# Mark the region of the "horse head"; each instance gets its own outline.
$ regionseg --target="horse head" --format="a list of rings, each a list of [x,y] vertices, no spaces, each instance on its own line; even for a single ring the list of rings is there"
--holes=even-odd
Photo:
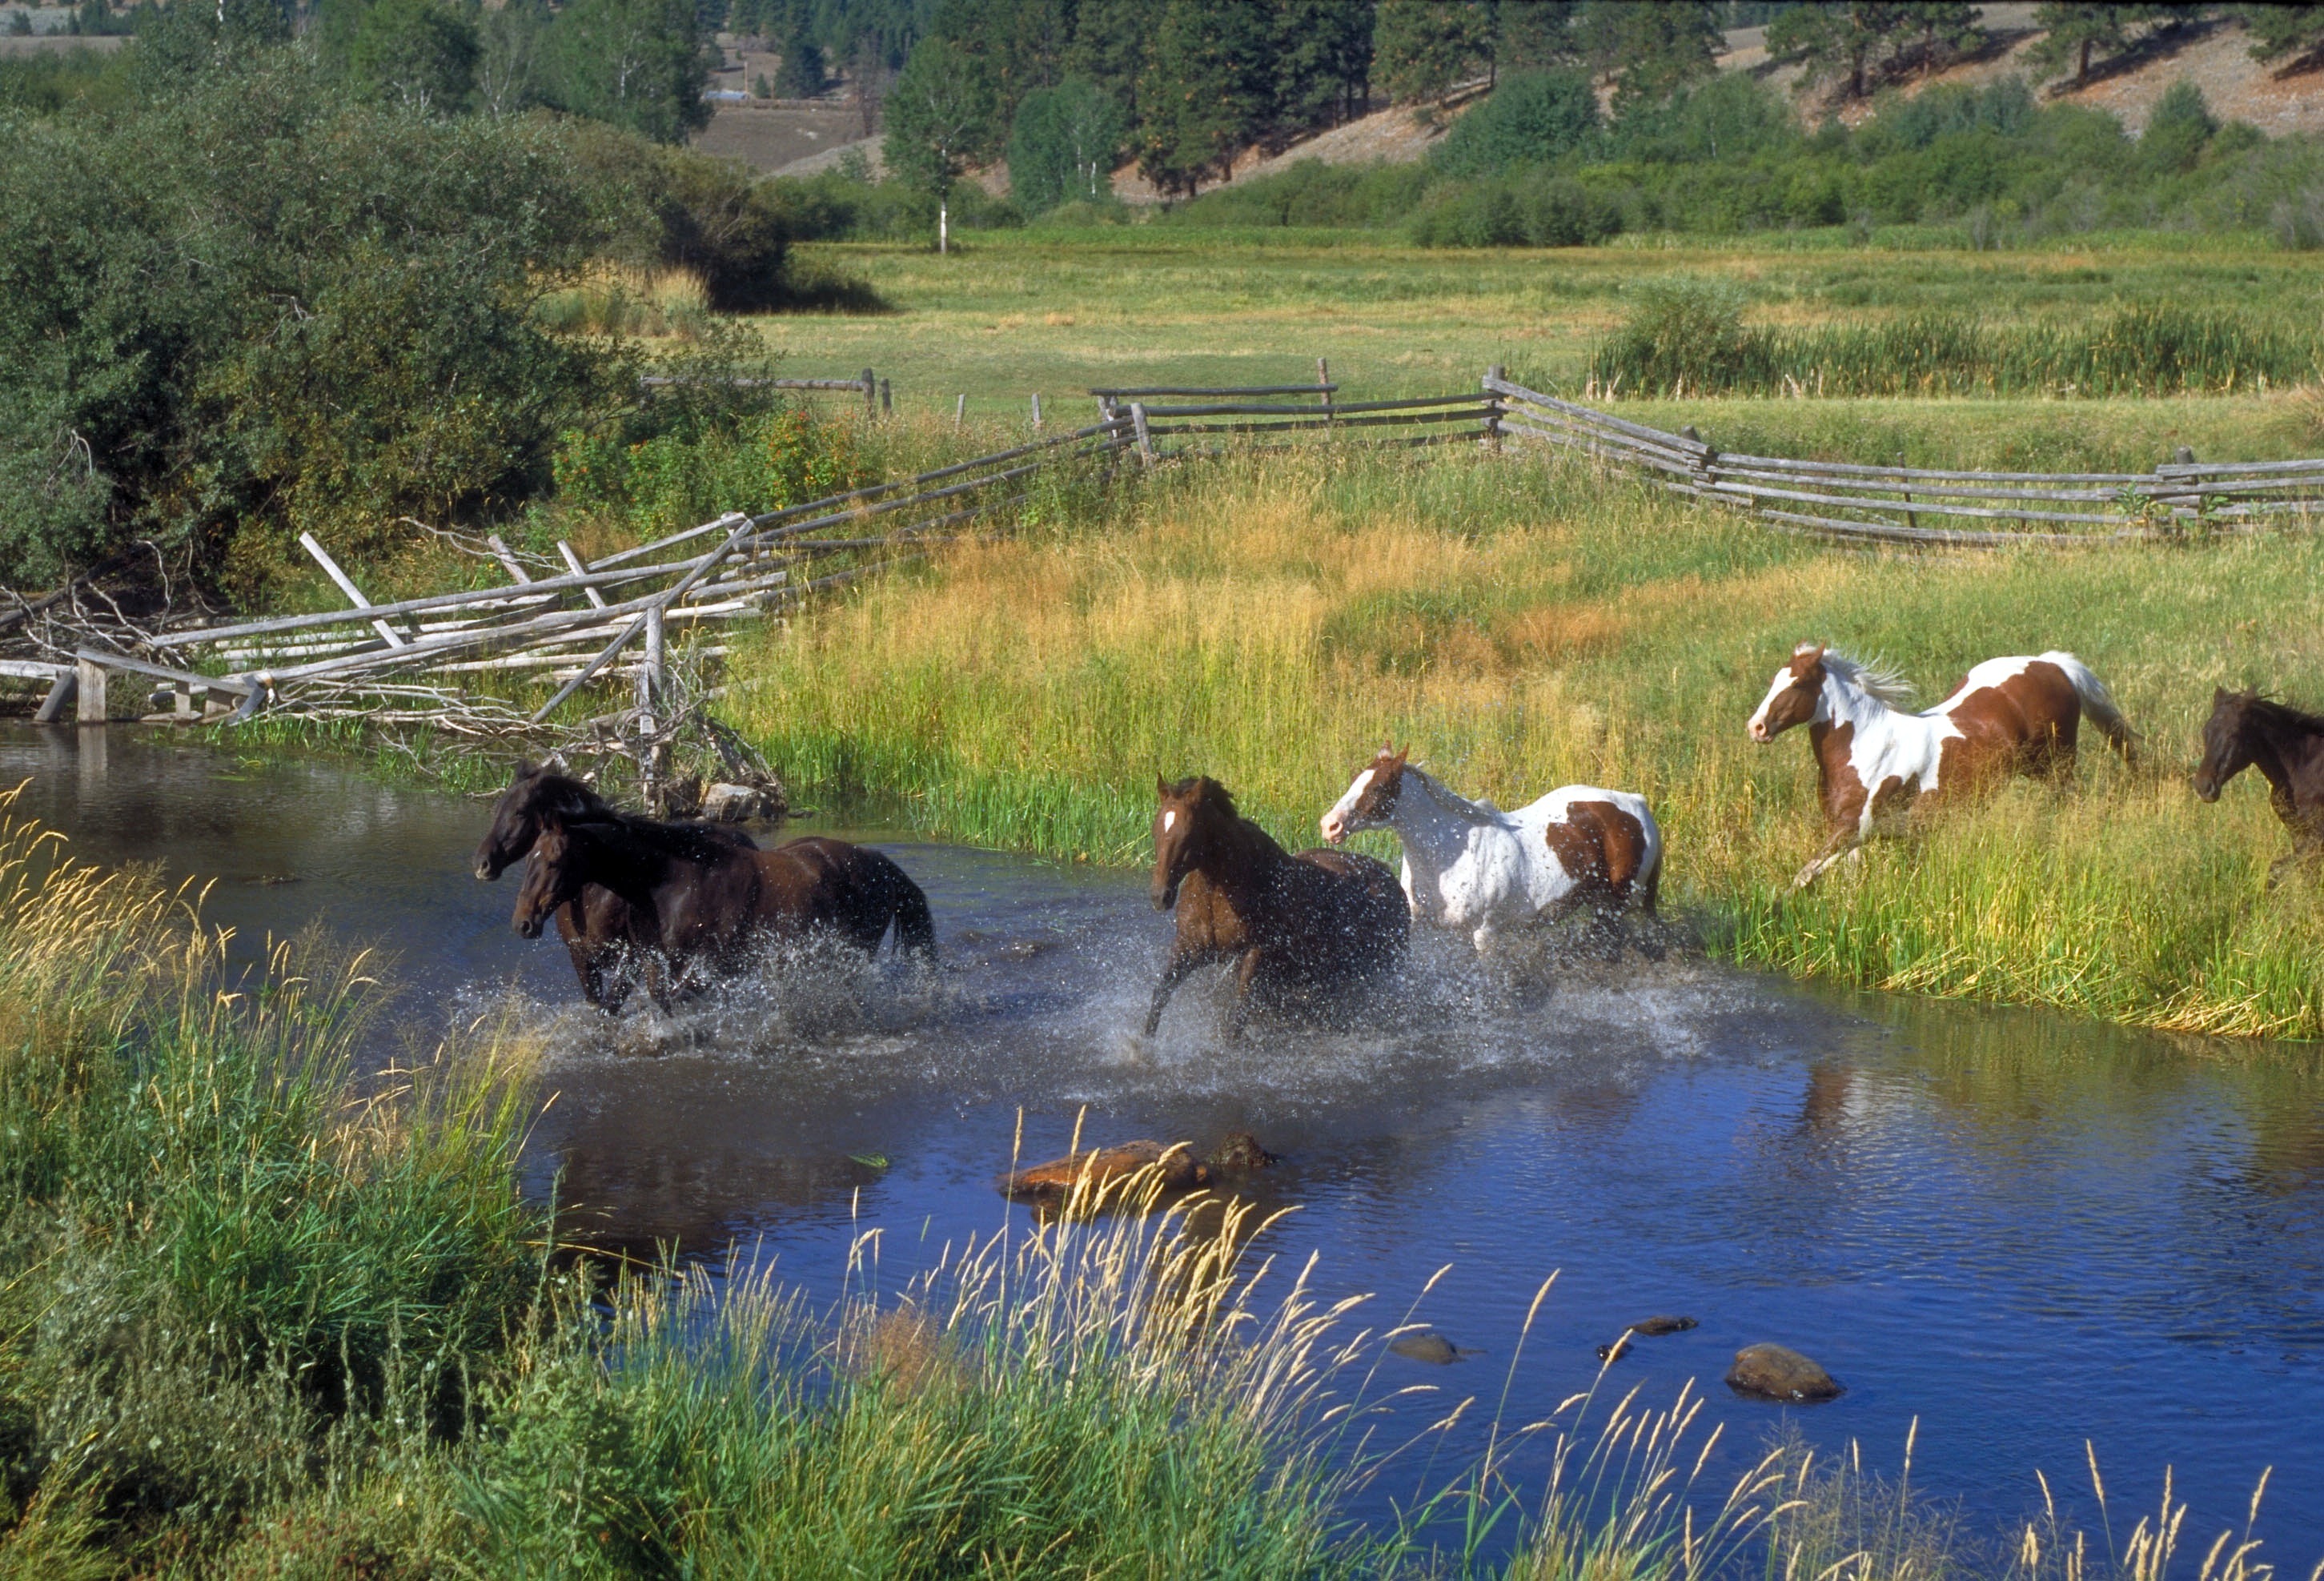
[[[1373,760],[1360,771],[1337,803],[1323,815],[1318,825],[1323,837],[1329,844],[1339,845],[1352,832],[1386,826],[1392,821],[1409,755],[1409,746],[1398,752],[1386,740]]]
[[[573,836],[563,823],[549,819],[540,823],[530,845],[530,859],[512,912],[512,927],[521,936],[529,940],[540,937],[549,919],[563,906],[577,897],[585,885]]]
[[[2250,713],[2259,696],[2256,690],[2236,693],[2215,686],[2213,712],[2202,730],[2203,757],[2194,774],[2191,786],[2200,801],[2217,803],[2226,784],[2254,761],[2249,737]]]
[[[544,819],[553,817],[571,818],[593,815],[605,811],[605,804],[579,781],[563,774],[561,760],[553,758],[538,766],[519,760],[511,785],[494,804],[493,821],[475,853],[474,870],[478,879],[495,881],[508,867],[523,859],[532,848]]]
[[[1157,808],[1152,830],[1156,854],[1150,895],[1155,910],[1167,911],[1175,905],[1181,882],[1199,867],[1211,849],[1213,837],[1222,821],[1231,823],[1238,817],[1231,795],[1222,786],[1206,777],[1189,777],[1174,785],[1157,776]]]
[[[1765,744],[1795,725],[1814,722],[1824,712],[1825,645],[1801,643],[1788,662],[1775,672],[1768,690],[1748,722],[1748,731],[1751,740]]]

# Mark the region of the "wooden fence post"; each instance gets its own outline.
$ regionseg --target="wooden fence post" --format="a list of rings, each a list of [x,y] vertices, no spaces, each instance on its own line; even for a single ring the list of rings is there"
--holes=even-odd
[[[1042,427],[1041,397],[1038,391],[1031,394],[1031,418],[1033,430],[1038,433]]]
[[[1327,433],[1332,425],[1333,401],[1326,358],[1318,357],[1316,361],[1317,382],[1321,390],[1320,399],[1323,409]]]
[[[879,382],[880,405],[881,416],[885,417],[892,416],[892,399],[890,380],[883,376]]]
[[[1133,401],[1130,409],[1137,445],[1143,465],[1150,469],[1156,459],[1150,438],[1145,409],[1142,402]]]
[[[965,395],[963,391],[956,400],[954,428],[957,433],[964,426],[964,418]]]
[[[73,702],[77,693],[78,683],[76,670],[64,668],[55,676],[49,692],[33,716],[35,723],[45,724],[56,722],[66,706]]]
[[[356,609],[369,609],[372,604],[347,574],[323,548],[310,532],[301,532],[299,541]],[[392,648],[406,646],[403,637],[384,619],[374,619],[370,623]]]
[[[1504,408],[1495,384],[1506,379],[1505,365],[1495,364],[1489,366],[1482,386],[1487,395],[1489,409],[1482,423],[1484,431],[1483,443],[1486,448],[1496,451],[1500,449],[1501,433],[1500,421]]]
[[[664,663],[664,611],[659,605],[648,608],[645,618],[643,658],[636,678],[636,697],[639,712],[637,757],[641,802],[651,812],[659,812],[657,799],[659,761],[658,702],[661,694]]]
[[[861,388],[866,405],[867,422],[877,416],[877,392],[872,368],[865,367],[861,373]]]
[[[77,722],[80,724],[104,724],[106,720],[106,673],[102,666],[85,658],[77,659],[76,679],[78,704]]]

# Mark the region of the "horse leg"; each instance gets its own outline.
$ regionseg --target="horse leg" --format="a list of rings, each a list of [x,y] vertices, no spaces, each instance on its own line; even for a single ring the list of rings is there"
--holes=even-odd
[[[1255,948],[1245,951],[1237,965],[1232,990],[1226,1014],[1223,1031],[1227,1042],[1235,1043],[1240,1040],[1244,1033],[1252,987],[1264,959],[1260,950]]]
[[[1176,986],[1200,964],[1200,958],[1192,952],[1174,951],[1154,991],[1143,1034],[1149,1038],[1156,1034],[1166,1006]]]
[[[1805,888],[1846,851],[1860,849],[1861,832],[1858,827],[1849,826],[1836,832],[1822,850],[1802,869],[1794,879],[1792,887],[1795,893]]]

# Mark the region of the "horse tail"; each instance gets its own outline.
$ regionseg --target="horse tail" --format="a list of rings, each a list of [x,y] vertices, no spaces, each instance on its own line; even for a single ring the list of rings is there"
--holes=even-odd
[[[932,915],[924,893],[899,868],[895,874],[898,888],[893,914],[897,951],[914,953],[931,965],[937,960]]]
[[[2071,683],[2087,717],[2097,726],[2126,765],[2135,765],[2136,737],[2102,681],[2071,652],[2052,651],[2041,655],[2043,660],[2059,666]]]

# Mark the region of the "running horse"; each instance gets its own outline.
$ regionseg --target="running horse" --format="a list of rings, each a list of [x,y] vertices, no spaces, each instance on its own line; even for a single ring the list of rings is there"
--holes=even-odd
[[[1577,784],[1562,787],[1514,812],[1504,813],[1489,802],[1466,800],[1408,761],[1408,753],[1385,745],[1319,821],[1322,836],[1334,847],[1360,830],[1391,827],[1403,845],[1401,884],[1416,916],[1441,927],[1468,934],[1480,956],[1488,956],[1499,933],[1540,921],[1556,922],[1586,910],[1606,918],[1632,908],[1652,916],[1656,905],[1662,854],[1660,832],[1643,796]]]
[[[1916,815],[2009,774],[2051,775],[2071,769],[2080,722],[2086,715],[2127,763],[2134,761],[2134,736],[2106,687],[2077,657],[2064,651],[1989,659],[1975,666],[1946,701],[1921,713],[1902,711],[1911,688],[1897,676],[1819,644],[1803,644],[1776,673],[1748,727],[1750,739],[1765,745],[1796,725],[1808,725],[1830,839],[1795,878],[1794,888],[1805,887],[1832,863],[1858,848],[1878,822],[1900,811]]]
[[[1189,973],[1208,963],[1231,962],[1235,983],[1224,1025],[1229,1041],[1240,1038],[1253,998],[1274,1003],[1305,997],[1394,968],[1409,941],[1410,910],[1394,876],[1382,863],[1362,854],[1319,850],[1290,855],[1258,825],[1240,816],[1228,789],[1209,777],[1192,777],[1173,785],[1157,777],[1151,899],[1156,910],[1176,910],[1176,942],[1152,998],[1144,1031],[1153,1036],[1173,990]]]
[[[737,832],[696,823],[665,823],[614,809],[575,779],[522,764],[476,854],[476,874],[489,880],[530,853],[535,861],[512,922],[524,936],[536,938],[552,915],[567,941],[586,997],[610,1014],[618,1013],[632,984],[619,966],[642,961],[656,1001],[668,1005],[667,977],[699,982],[705,969],[722,973],[742,970],[751,943],[831,935],[871,956],[892,927],[897,949],[932,961],[936,954],[932,921],[924,893],[891,859],[874,850],[825,837],[807,837],[765,850]]]
[[[2226,784],[2246,768],[2256,768],[2269,786],[2270,804],[2290,832],[2293,849],[2271,865],[2266,884],[2272,888],[2292,869],[2324,859],[2324,718],[2264,696],[2255,690],[2236,693],[2215,687],[2214,710],[2203,730],[2204,756],[2193,777],[2193,788],[2202,802],[2217,803]]]

